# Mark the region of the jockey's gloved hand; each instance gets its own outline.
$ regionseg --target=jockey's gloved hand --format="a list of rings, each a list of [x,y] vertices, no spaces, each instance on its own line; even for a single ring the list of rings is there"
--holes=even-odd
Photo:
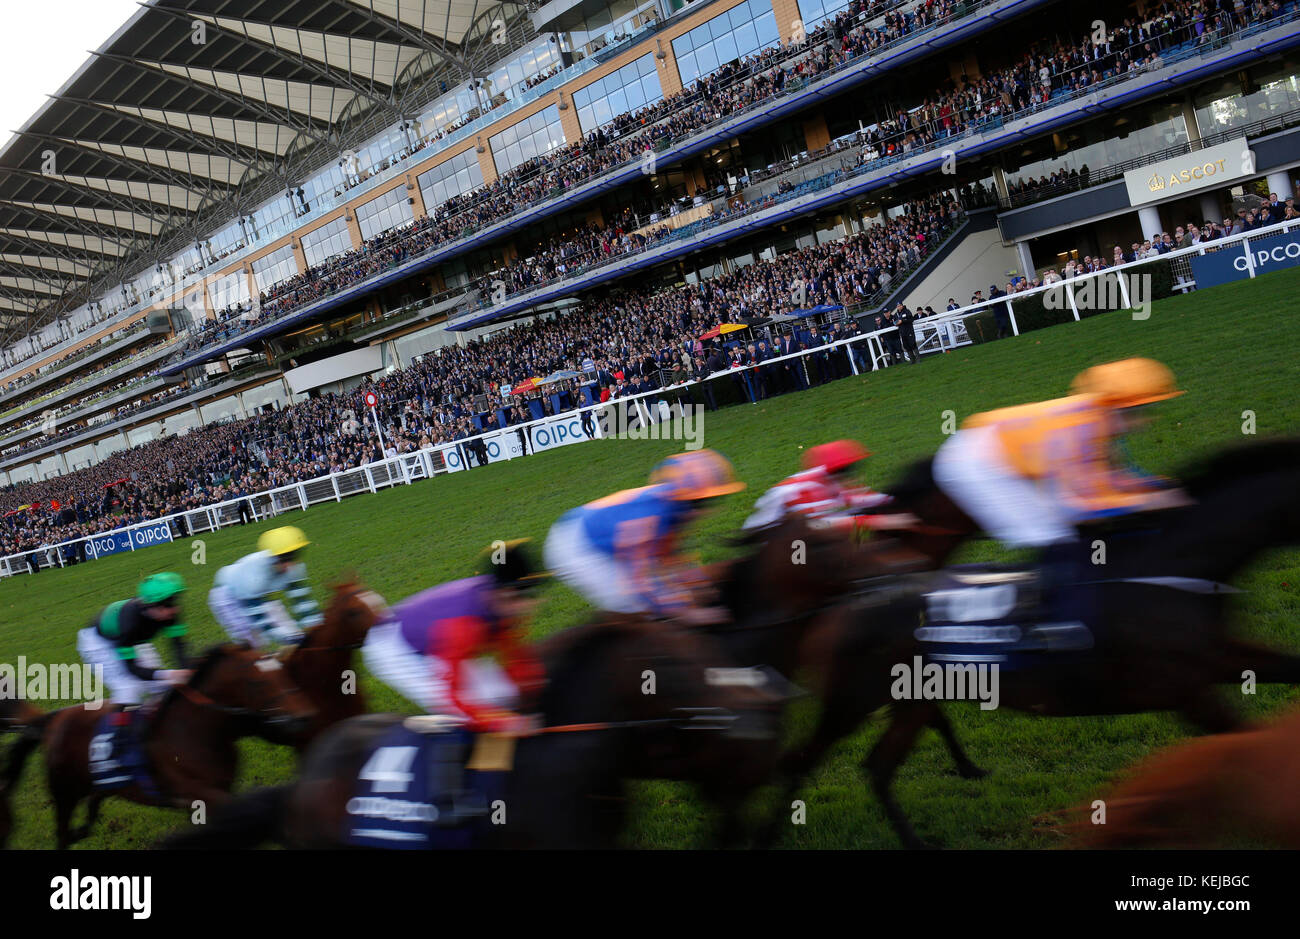
[[[192,671],[187,669],[175,669],[173,670],[159,670],[156,675],[158,679],[174,686],[186,684],[192,675]]]
[[[302,633],[296,629],[286,626],[275,626],[268,630],[268,634],[277,641],[283,644],[296,644],[302,641],[303,637]]]

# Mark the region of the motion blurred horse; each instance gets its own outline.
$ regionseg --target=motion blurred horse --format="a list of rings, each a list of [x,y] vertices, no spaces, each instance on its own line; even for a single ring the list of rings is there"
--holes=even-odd
[[[1244,837],[1292,849],[1300,848],[1300,711],[1293,710],[1279,720],[1263,727],[1188,741],[1156,753],[1131,770],[1105,799],[1105,823],[1082,825],[1081,843],[1093,848],[1154,847],[1229,847]]]
[[[1183,474],[1186,489],[1198,503],[1145,520],[1148,528],[1114,540],[1103,575],[1094,584],[1095,622],[1104,626],[1095,655],[1065,663],[1045,656],[1042,666],[1000,673],[1001,704],[1045,716],[1078,716],[1176,710],[1201,729],[1215,733],[1237,728],[1241,717],[1216,694],[1214,684],[1241,681],[1242,669],[1252,669],[1260,682],[1300,682],[1300,657],[1228,636],[1227,590],[1219,589],[1264,551],[1300,543],[1300,440],[1262,441],[1219,454],[1198,470]],[[822,712],[812,736],[785,759],[782,769],[791,794],[832,745],[855,730],[872,711],[893,704],[890,725],[862,764],[894,827],[906,846],[924,846],[893,796],[890,783],[924,727],[939,729],[963,776],[983,775],[961,748],[937,701],[896,701],[891,693],[893,665],[912,662],[926,651],[914,635],[926,612],[926,595],[934,585],[925,575],[910,575],[841,602],[810,628],[810,642],[823,648],[827,670]]]
[[[322,625],[308,631],[303,641],[284,656],[283,663],[290,680],[309,699],[315,711],[315,717],[297,745],[301,751],[325,729],[340,721],[365,713],[367,704],[356,673],[353,653],[363,645],[367,634],[387,609],[383,599],[350,576],[333,586],[334,595],[324,614]]]
[[[701,639],[667,623],[624,615],[562,631],[537,646],[549,678],[539,703],[546,726],[518,739],[503,798],[509,812],[509,824],[486,826],[479,847],[604,848],[614,847],[626,820],[625,780],[655,778],[690,781],[726,812],[769,777],[778,753],[775,702],[715,668],[719,653],[703,648]],[[273,841],[300,848],[346,847],[349,824],[347,807],[363,769],[388,733],[405,719],[401,715],[373,714],[350,719],[326,731],[306,753],[298,782],[242,796],[209,818],[208,824],[170,838],[164,846],[174,848],[240,848]],[[654,694],[645,693],[647,679],[654,682]]]
[[[141,804],[189,808],[194,800],[203,800],[210,808],[228,799],[237,769],[236,739],[254,734],[274,743],[294,743],[315,715],[309,701],[291,684],[279,662],[240,645],[221,645],[209,650],[198,664],[187,684],[168,690],[149,720],[142,745],[156,791],[150,791],[137,780],[110,793]],[[61,850],[86,837],[93,825],[106,792],[94,788],[90,769],[92,737],[109,707],[93,709],[77,704],[38,717],[7,755],[3,785],[9,790],[19,780],[28,755],[38,746],[44,746],[49,789],[54,801],[57,844]],[[81,801],[89,800],[85,824],[73,830],[70,819]]]

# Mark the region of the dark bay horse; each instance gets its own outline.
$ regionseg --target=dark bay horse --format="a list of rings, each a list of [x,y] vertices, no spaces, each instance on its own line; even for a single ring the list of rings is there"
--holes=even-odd
[[[368,631],[386,611],[384,600],[351,577],[333,586],[333,598],[324,613],[324,623],[308,631],[303,641],[287,653],[282,660],[290,681],[309,699],[316,715],[297,746],[302,750],[326,728],[345,719],[365,713],[366,704],[354,661],[354,652],[363,645]]]
[[[159,703],[145,730],[143,747],[158,794],[152,794],[135,783],[110,793],[141,804],[189,808],[194,800],[203,800],[209,809],[228,799],[237,771],[236,740],[253,734],[272,742],[292,744],[301,735],[314,715],[310,702],[292,685],[279,662],[243,646],[226,644],[210,649],[198,663],[188,684],[169,690]],[[12,787],[20,777],[28,754],[38,746],[44,747],[49,789],[54,802],[58,848],[65,848],[86,836],[96,819],[104,794],[93,789],[89,764],[91,739],[107,707],[92,709],[77,704],[38,717],[10,751],[4,771],[4,787]],[[88,800],[87,821],[75,831],[70,824],[75,808],[84,800]]]
[[[702,639],[670,624],[625,615],[559,632],[537,646],[549,677],[539,703],[546,727],[518,739],[506,786],[507,824],[491,827],[485,847],[564,848],[613,848],[625,822],[624,782],[630,779],[655,778],[691,781],[725,810],[768,778],[778,755],[776,703],[744,685],[717,678],[717,652],[702,648]],[[208,824],[170,838],[167,848],[250,847],[269,840],[300,848],[343,848],[348,827],[346,808],[363,765],[382,738],[403,716],[373,713],[350,719],[327,730],[306,753],[298,782],[242,796],[211,817]],[[653,676],[653,693],[646,693],[648,677]]]
[[[1258,681],[1300,682],[1300,657],[1229,636],[1228,592],[1214,587],[1228,583],[1262,552],[1300,543],[1300,440],[1260,441],[1223,453],[1182,477],[1196,504],[1146,520],[1146,529],[1118,537],[1091,588],[1096,622],[1105,626],[1094,656],[1067,665],[1048,661],[1042,667],[1001,673],[1001,704],[1045,716],[1076,716],[1176,710],[1201,729],[1215,733],[1238,727],[1240,716],[1217,695],[1215,684],[1241,681],[1243,668],[1253,670]],[[926,575],[907,575],[877,589],[846,600],[821,616],[811,629],[809,641],[823,645],[828,666],[821,717],[810,739],[790,752],[782,769],[791,793],[834,743],[853,732],[872,711],[892,704],[891,722],[862,765],[900,838],[910,847],[923,846],[891,792],[892,778],[925,726],[940,730],[963,776],[983,775],[962,750],[937,701],[894,701],[891,668],[924,653],[913,632],[925,613],[925,595],[932,585]]]

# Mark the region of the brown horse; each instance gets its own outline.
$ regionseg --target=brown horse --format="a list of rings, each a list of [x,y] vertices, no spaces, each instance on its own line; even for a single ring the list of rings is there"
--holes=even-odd
[[[340,721],[365,713],[367,704],[356,673],[353,653],[363,645],[368,632],[385,612],[384,600],[351,577],[333,586],[334,595],[324,614],[324,623],[308,632],[303,641],[286,654],[283,660],[288,677],[311,702],[316,712],[309,728],[297,745],[301,751],[325,729]]]
[[[729,816],[743,797],[767,779],[778,755],[776,701],[717,668],[720,653],[706,648],[704,639],[668,623],[621,615],[559,632],[537,645],[548,679],[539,701],[545,728],[518,738],[504,796],[509,824],[485,827],[483,847],[606,848],[615,846],[626,817],[625,780],[651,778],[691,781]],[[249,847],[270,840],[301,848],[343,848],[350,825],[346,808],[361,770],[379,741],[404,717],[390,714],[367,714],[327,729],[305,754],[298,782],[241,796],[200,825],[167,841],[170,848]]]
[[[254,734],[275,743],[294,743],[314,716],[311,704],[290,682],[279,662],[240,645],[221,645],[210,650],[198,664],[187,684],[171,689],[159,703],[145,731],[143,747],[159,797],[132,783],[112,793],[140,804],[189,808],[195,799],[212,807],[228,799],[237,771],[236,739]],[[87,835],[96,818],[104,794],[93,790],[89,766],[91,740],[105,709],[76,705],[46,714],[28,726],[38,732],[25,734],[13,747],[6,762],[4,786],[10,787],[18,781],[28,754],[38,746],[44,746],[49,789],[54,801],[58,848],[66,848]],[[83,800],[88,800],[87,821],[75,831],[71,825],[72,813]]]
[[[1049,658],[1040,666],[1000,674],[1000,704],[1045,716],[1079,716],[1176,710],[1201,729],[1216,733],[1237,728],[1241,717],[1215,694],[1215,683],[1241,681],[1243,667],[1253,670],[1259,681],[1300,682],[1300,657],[1228,637],[1227,591],[1210,588],[1229,582],[1263,551],[1300,542],[1300,441],[1263,441],[1220,454],[1196,474],[1183,474],[1198,504],[1144,522],[1148,530],[1115,540],[1108,562],[1092,587],[1093,621],[1103,629],[1095,656],[1065,663]],[[892,704],[891,722],[862,765],[898,834],[907,846],[923,846],[891,792],[891,779],[926,726],[939,730],[964,776],[982,775],[962,750],[937,701],[894,701],[892,668],[926,652],[913,633],[925,615],[925,594],[933,587],[924,575],[911,575],[882,588],[848,599],[823,615],[810,631],[810,641],[821,644],[829,668],[820,719],[809,741],[792,751],[782,767],[791,792],[836,741],[853,732],[872,711]]]
[[[1259,728],[1202,738],[1179,744],[1150,756],[1130,772],[1104,800],[1104,824],[1082,824],[1081,843],[1093,848],[1152,847],[1230,847],[1239,839],[1246,838],[1300,850],[1300,711],[1293,710],[1281,719]]]

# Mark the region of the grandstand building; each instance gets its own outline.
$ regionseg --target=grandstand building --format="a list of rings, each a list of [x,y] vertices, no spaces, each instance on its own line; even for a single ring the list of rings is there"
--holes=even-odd
[[[544,5],[457,0],[309,0],[149,0],[22,129],[0,156],[0,487],[65,475],[135,445],[345,389],[533,317],[561,316],[618,293],[697,285],[750,264],[868,234],[872,228],[927,200],[963,209],[920,259],[858,293],[847,314],[864,316],[894,305],[966,305],[973,292],[1183,230],[1191,223],[1227,223],[1294,197],[1300,154],[1300,12],[1296,0],[1103,0],[1085,7],[1055,0],[555,0]],[[480,375],[468,394],[482,413],[520,374]]]

